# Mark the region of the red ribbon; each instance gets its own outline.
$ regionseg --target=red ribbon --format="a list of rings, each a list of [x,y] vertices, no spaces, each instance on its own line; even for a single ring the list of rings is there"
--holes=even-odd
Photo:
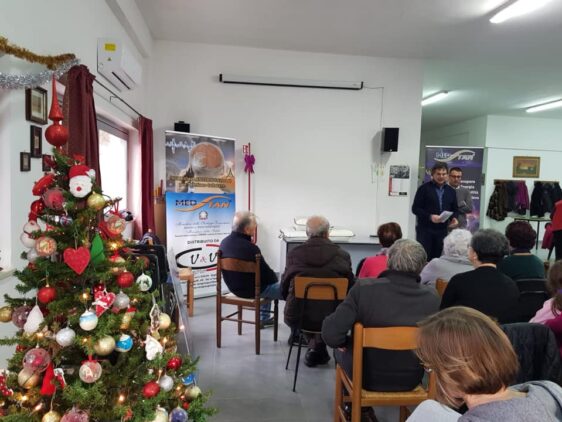
[[[253,167],[255,163],[255,159],[254,155],[250,154],[247,154],[244,156],[245,166],[244,170],[246,173],[251,172],[249,173],[254,173],[254,171]]]

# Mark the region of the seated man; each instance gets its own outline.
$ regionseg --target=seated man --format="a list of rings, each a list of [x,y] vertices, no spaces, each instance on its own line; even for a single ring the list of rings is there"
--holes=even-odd
[[[469,259],[475,268],[474,270],[458,274],[451,278],[443,295],[441,303],[441,310],[454,306],[464,306],[473,308],[497,320],[501,324],[520,321],[519,310],[519,290],[515,282],[496,268],[497,263],[508,253],[508,239],[498,231],[490,229],[480,229],[473,235],[468,253]]]
[[[221,241],[219,249],[222,253],[222,258],[233,258],[248,261],[255,261],[256,254],[261,254],[259,247],[250,240],[257,227],[257,222],[254,214],[248,211],[238,211],[234,217],[232,227],[232,233]],[[224,281],[232,293],[243,298],[254,298],[255,293],[254,278],[253,274],[228,271],[223,271]],[[276,275],[266,262],[262,254],[260,262],[260,277],[261,297],[273,300],[276,299],[281,299],[280,288]],[[273,319],[270,312],[271,308],[271,304],[262,305],[260,318],[262,328],[273,325]]]
[[[334,313],[325,319],[322,328],[322,336],[327,345],[336,348],[335,359],[349,376],[352,376],[352,342],[346,334],[352,330],[355,322],[360,322],[366,327],[416,326],[417,322],[436,312],[439,307],[439,298],[435,292],[420,285],[419,275],[427,260],[427,256],[422,245],[413,240],[403,239],[395,242],[388,252],[388,270],[383,272],[377,279],[363,279],[354,285],[347,297],[338,307]],[[367,349],[364,354],[363,388],[372,391],[407,391],[416,387],[422,379],[424,369],[411,351],[394,351],[375,349]],[[363,420],[376,420],[371,408],[367,408]]]
[[[326,218],[319,216],[312,216],[307,220],[306,229],[308,240],[290,251],[287,256],[286,267],[281,283],[282,287],[282,295],[286,301],[284,313],[286,324],[293,329],[290,341],[296,337],[295,331],[300,318],[299,305],[294,295],[294,277],[298,275],[302,276],[335,278],[342,277],[348,278],[350,287],[354,279],[351,264],[350,255],[329,239],[330,224]],[[310,367],[327,363],[330,359],[327,349],[320,336],[310,340],[308,350],[305,357],[305,364]]]

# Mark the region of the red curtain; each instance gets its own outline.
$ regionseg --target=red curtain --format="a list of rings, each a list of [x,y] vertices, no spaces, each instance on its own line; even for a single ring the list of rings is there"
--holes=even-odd
[[[154,204],[153,191],[154,187],[153,164],[154,159],[153,154],[153,137],[152,120],[146,118],[142,116],[139,119],[139,134],[141,149],[141,222],[142,232],[145,233],[150,229],[155,232]]]
[[[101,178],[99,162],[99,145],[96,113],[95,109],[93,83],[95,76],[91,74],[86,66],[82,65],[73,66],[67,73],[66,80],[66,86],[64,102],[65,122],[69,130],[69,137],[67,147],[67,151],[71,156],[75,154],[82,155],[85,159],[85,163],[91,168],[95,170],[97,183],[101,185]]]

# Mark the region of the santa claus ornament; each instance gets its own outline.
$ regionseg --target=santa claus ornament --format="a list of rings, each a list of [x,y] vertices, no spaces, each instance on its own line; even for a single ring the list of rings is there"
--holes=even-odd
[[[79,198],[83,198],[90,194],[93,185],[92,181],[95,177],[95,171],[84,165],[75,165],[70,168],[69,173],[69,190],[73,196]]]

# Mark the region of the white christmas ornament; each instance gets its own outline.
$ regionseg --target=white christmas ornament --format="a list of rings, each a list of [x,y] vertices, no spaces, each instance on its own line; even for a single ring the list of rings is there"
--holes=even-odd
[[[153,337],[149,334],[147,334],[145,342],[145,346],[146,356],[147,360],[151,361],[155,359],[157,356],[163,352],[163,346]]]
[[[87,310],[80,316],[79,320],[79,324],[82,329],[86,331],[90,331],[92,330],[97,326],[98,322],[98,318],[95,313],[89,310]]]
[[[36,240],[30,237],[31,234],[36,231],[41,231],[40,227],[36,221],[29,220],[23,227],[23,232],[20,236],[20,239],[23,245],[28,248],[34,248]]]
[[[164,409],[162,407],[158,406],[155,412],[155,418],[151,421],[154,422],[168,422],[168,412]]]
[[[166,392],[170,391],[173,388],[174,384],[173,378],[167,375],[163,375],[158,382],[162,390]]]
[[[20,240],[25,247],[30,248],[34,248],[36,242],[34,238],[31,238],[29,234],[25,232],[23,232],[20,236]]]
[[[43,315],[38,305],[35,305],[32,309],[29,314],[26,322],[23,328],[26,333],[31,334],[35,333],[39,328],[40,324],[44,321]]]
[[[171,323],[171,319],[169,315],[165,313],[161,313],[159,317],[159,328],[164,330],[168,328],[169,327]]]
[[[55,338],[57,343],[62,347],[67,347],[73,344],[76,334],[74,330],[68,327],[67,327],[60,330],[57,333]]]
[[[36,251],[34,247],[27,252],[27,258],[30,263],[34,263],[38,257],[38,253]]]
[[[74,197],[80,198],[84,198],[91,192],[92,188],[92,179],[95,178],[95,171],[84,165],[75,165],[70,168],[69,173],[69,190]]]
[[[129,306],[130,300],[129,296],[124,293],[121,290],[116,296],[113,306],[117,308],[118,309],[127,309]]]
[[[148,275],[144,273],[137,277],[136,282],[139,287],[140,290],[144,292],[148,291],[151,288],[152,284],[152,278]]]

